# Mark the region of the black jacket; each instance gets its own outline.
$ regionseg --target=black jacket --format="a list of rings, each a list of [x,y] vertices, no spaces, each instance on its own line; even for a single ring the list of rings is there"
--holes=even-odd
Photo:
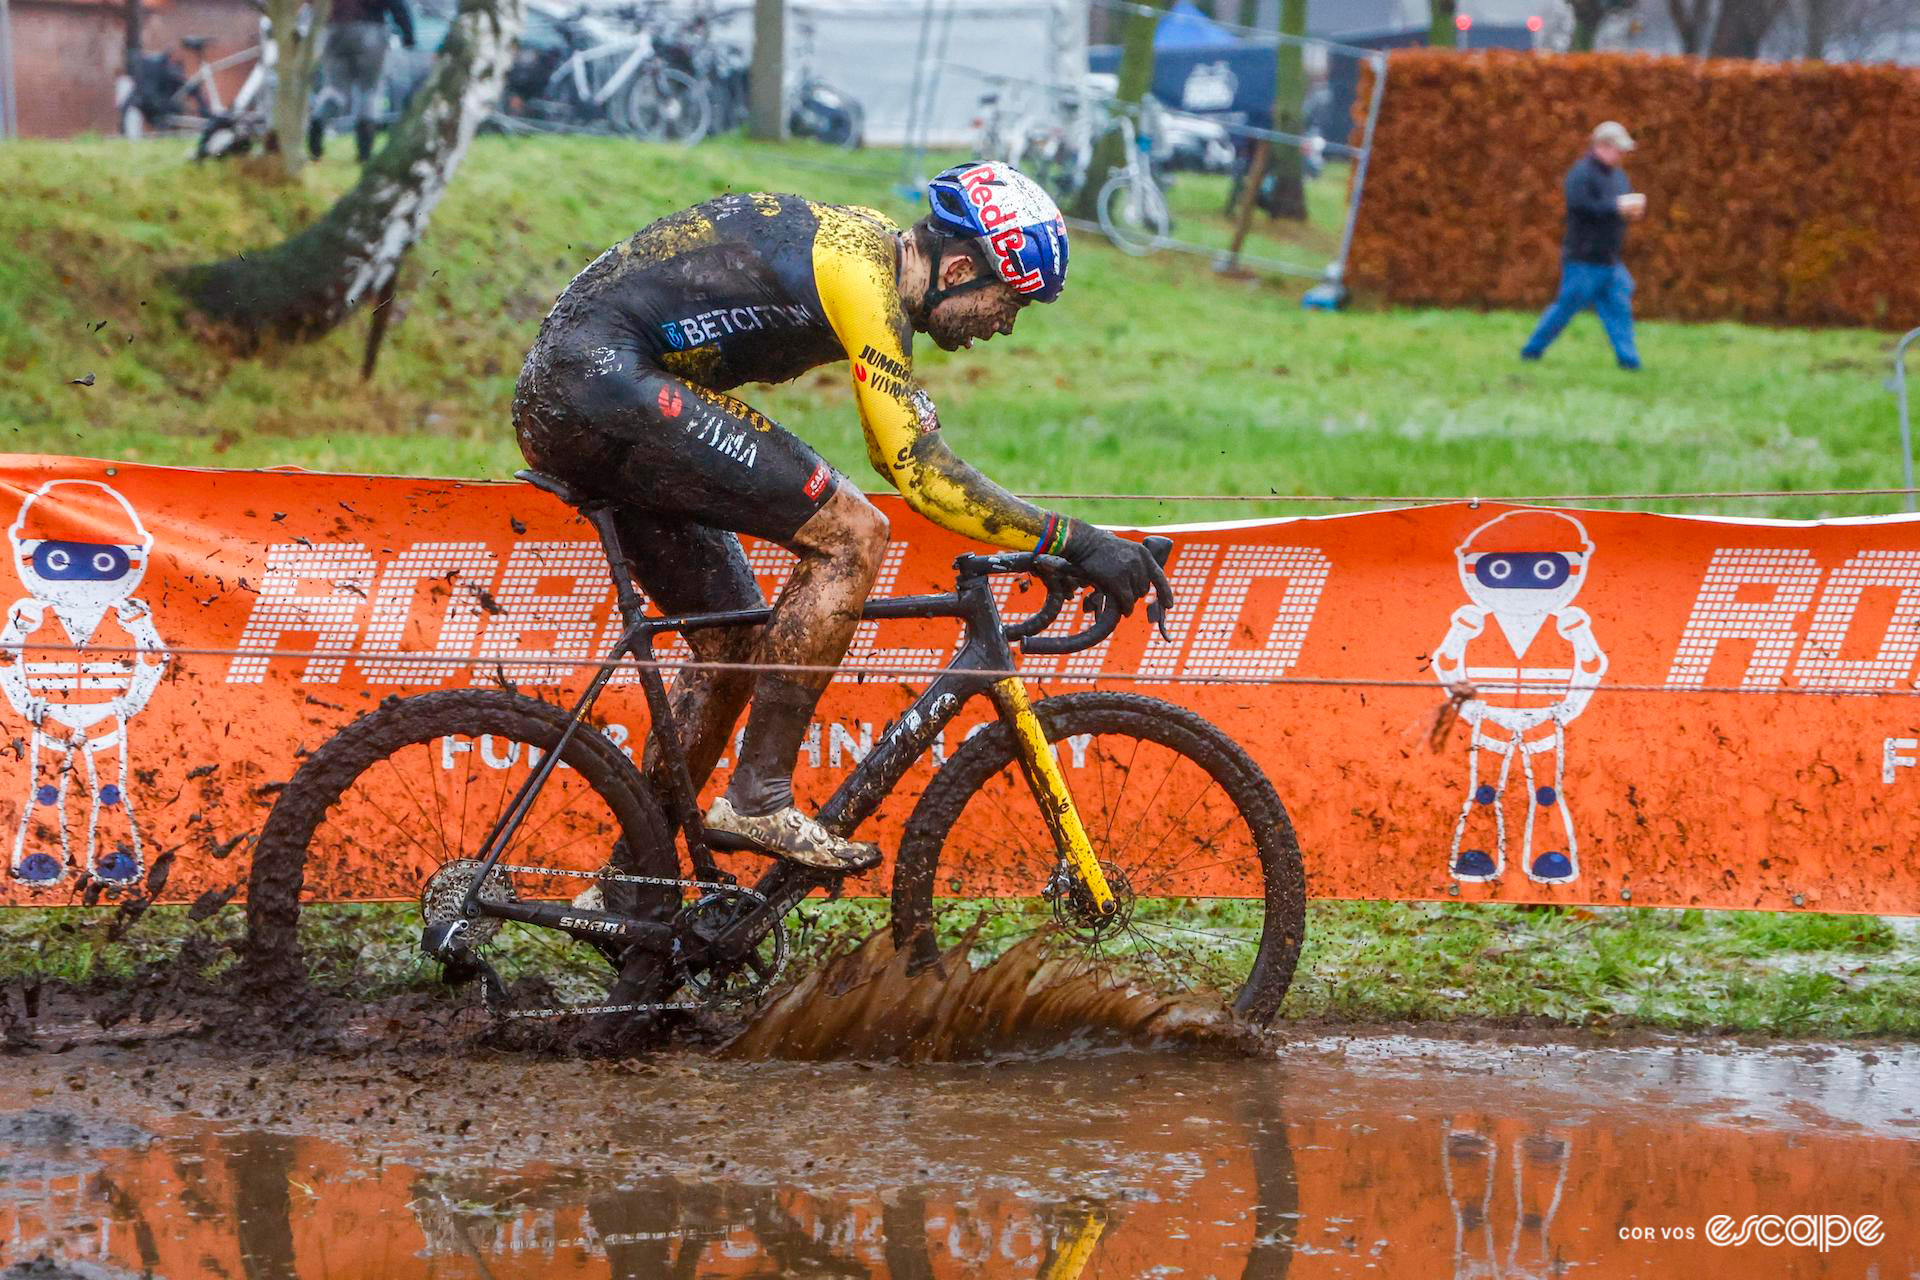
[[[1627,221],[1618,211],[1617,198],[1632,191],[1624,170],[1603,164],[1589,151],[1570,170],[1565,180],[1566,224],[1563,253],[1567,260],[1610,265],[1619,261]]]
[[[411,12],[406,0],[333,0],[329,22],[336,24],[356,22],[380,22],[390,18],[401,35],[404,43],[410,47],[414,40],[414,26]]]

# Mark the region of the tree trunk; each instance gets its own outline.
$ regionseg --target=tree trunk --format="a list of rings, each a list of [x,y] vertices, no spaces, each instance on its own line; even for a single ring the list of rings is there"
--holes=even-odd
[[[1758,58],[1763,42],[1784,8],[1784,0],[1722,0],[1713,38],[1709,45],[1709,56],[1719,57]]]
[[[269,111],[270,151],[277,151],[279,170],[288,180],[297,177],[308,162],[305,141],[312,83],[331,10],[330,0],[267,0],[272,39],[275,47],[274,90],[271,101],[263,105]]]
[[[1306,88],[1302,45],[1282,38],[1277,49],[1276,91],[1273,107],[1274,129],[1299,136],[1305,133],[1304,103]],[[1307,217],[1301,144],[1276,141],[1271,159],[1276,183],[1271,215],[1304,221]],[[1307,0],[1283,0],[1279,28],[1284,35],[1304,36],[1307,22]]]
[[[1682,52],[1689,55],[1701,53],[1705,45],[1709,22],[1712,16],[1713,0],[1668,0],[1668,10],[1681,44]]]
[[[1458,32],[1455,25],[1456,9],[1456,0],[1431,0],[1429,40],[1429,46],[1437,48],[1454,48],[1458,46]]]
[[[428,79],[384,149],[366,163],[358,183],[315,223],[277,247],[180,272],[175,283],[204,316],[231,334],[241,349],[251,351],[267,340],[301,341],[319,337],[343,322],[361,302],[377,298],[390,286],[408,249],[421,233],[457,168],[479,123],[498,100],[523,19],[523,0],[460,0],[459,10]]]
[[[1587,52],[1594,48],[1599,30],[1608,17],[1615,13],[1630,10],[1635,0],[1568,0],[1574,21],[1569,48],[1573,52]]]
[[[1116,94],[1123,111],[1129,103],[1137,105],[1150,89],[1154,67],[1153,39],[1159,19],[1158,13],[1129,10],[1123,30],[1123,42]],[[1123,162],[1123,140],[1117,130],[1110,130],[1097,140],[1080,190],[1075,196],[1071,210],[1073,216],[1090,221],[1097,218],[1098,194],[1109,172]],[[1169,0],[1144,0],[1144,8],[1163,10]]]
[[[1593,49],[1599,27],[1605,15],[1605,10],[1600,0],[1569,0],[1574,23],[1569,46],[1570,52],[1588,52]]]
[[[1237,24],[1247,28],[1253,28],[1258,26],[1259,11],[1259,0],[1239,0]]]
[[[786,137],[784,78],[785,0],[754,0],[754,40],[749,77],[749,108],[748,133],[751,138],[779,142]]]
[[[1809,59],[1824,59],[1830,41],[1836,5],[1833,0],[1804,0],[1804,17],[1805,21],[1803,55]]]
[[[142,0],[126,0],[124,6],[125,46],[125,72],[132,76],[139,64],[139,58],[143,51],[143,19]]]

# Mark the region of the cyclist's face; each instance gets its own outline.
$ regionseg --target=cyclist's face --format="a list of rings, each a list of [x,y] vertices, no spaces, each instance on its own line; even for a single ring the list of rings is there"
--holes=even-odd
[[[1026,299],[1006,284],[996,280],[991,284],[942,300],[928,317],[927,332],[942,349],[951,351],[971,346],[973,342],[990,340],[994,334],[1011,334],[1018,313],[1026,304]],[[950,289],[975,278],[978,269],[971,258],[959,254],[942,263],[942,285]]]

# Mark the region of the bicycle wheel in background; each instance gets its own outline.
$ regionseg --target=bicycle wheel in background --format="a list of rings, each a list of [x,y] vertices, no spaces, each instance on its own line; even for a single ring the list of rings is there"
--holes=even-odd
[[[1219,729],[1183,707],[1136,695],[1088,692],[1044,699],[1033,705],[1059,760],[1083,823],[1122,907],[1118,919],[1095,933],[1076,921],[1068,899],[1004,904],[1015,918],[1001,938],[1017,937],[1057,919],[1082,936],[1099,962],[1113,964],[1161,991],[1219,991],[1247,1020],[1262,1026],[1275,1016],[1293,977],[1304,935],[1304,874],[1296,839],[1282,804],[1257,764]],[[1031,898],[1048,884],[1059,858],[1015,758],[1011,733],[997,722],[968,741],[933,778],[907,825],[892,886],[893,939],[918,962],[931,961],[980,915],[979,897],[940,899],[942,893]]]
[[[1129,254],[1142,255],[1164,246],[1171,233],[1172,217],[1164,196],[1153,183],[1139,181],[1123,171],[1112,175],[1099,192],[1097,203],[1098,220],[1103,231],[1116,247]]]
[[[534,765],[559,742],[568,714],[557,706],[506,692],[463,689],[392,701],[343,729],[305,760],[274,804],[254,849],[247,910],[248,962],[259,975],[281,981],[308,976],[318,985],[372,998],[440,984],[440,966],[418,949],[425,920],[455,913],[479,865],[475,857]],[[582,726],[508,845],[504,863],[592,873],[613,859],[624,872],[673,878],[677,871],[674,847],[657,804],[619,748],[599,731]],[[482,953],[510,988],[521,979],[546,983],[527,1004],[586,1003],[603,998],[615,975],[613,955],[557,932],[489,919],[474,922]],[[496,872],[481,894],[568,901],[592,885],[585,877]],[[665,915],[678,907],[677,889],[614,885],[620,907]],[[327,908],[324,920],[301,927],[306,886],[316,881],[367,906]]]
[[[617,118],[624,119],[626,130],[640,139],[693,146],[707,135],[712,117],[712,102],[708,91],[699,81],[677,69],[657,65],[639,70],[626,93],[623,107]]]

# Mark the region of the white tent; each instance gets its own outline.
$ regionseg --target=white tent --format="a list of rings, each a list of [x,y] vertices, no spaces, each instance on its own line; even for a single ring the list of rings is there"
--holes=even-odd
[[[929,145],[954,145],[970,140],[978,98],[990,86],[980,77],[954,68],[967,68],[1051,84],[1079,84],[1086,67],[1087,0],[788,0],[788,54],[791,66],[805,68],[860,100],[865,108],[868,140],[881,146],[905,142],[918,95],[927,94],[924,111]]]
[[[865,110],[867,142],[895,146],[905,141],[920,95],[929,89],[927,142],[938,147],[970,141],[977,101],[988,82],[954,68],[967,67],[1049,84],[1078,84],[1085,73],[1089,0],[787,0],[786,60],[789,83],[810,74],[858,99]],[[719,13],[716,25],[724,37],[750,49],[752,41],[752,4],[731,4]]]

